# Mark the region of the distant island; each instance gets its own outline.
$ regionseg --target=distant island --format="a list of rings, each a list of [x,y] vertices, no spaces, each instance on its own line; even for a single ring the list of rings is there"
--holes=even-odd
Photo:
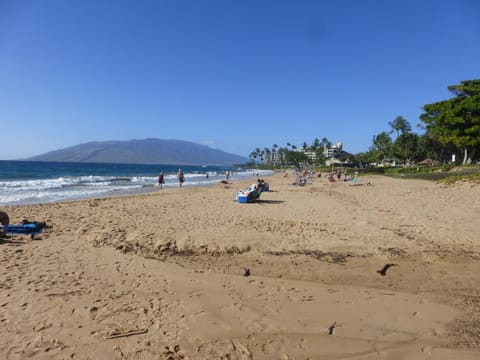
[[[66,148],[53,151],[26,159],[30,161],[73,162],[107,163],[163,164],[166,165],[203,165],[218,166],[248,163],[249,159],[245,157],[191,142],[168,139],[149,138],[141,140],[115,141],[89,142]]]

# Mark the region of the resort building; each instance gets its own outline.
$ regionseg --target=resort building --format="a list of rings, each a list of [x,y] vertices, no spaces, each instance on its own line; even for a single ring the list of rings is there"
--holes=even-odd
[[[324,150],[324,154],[327,159],[338,157],[343,153],[343,143],[341,142],[337,142],[337,143],[329,147],[325,146]]]

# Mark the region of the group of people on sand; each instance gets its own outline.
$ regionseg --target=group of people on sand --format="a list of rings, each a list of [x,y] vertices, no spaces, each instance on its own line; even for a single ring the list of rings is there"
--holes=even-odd
[[[340,181],[341,181],[343,177],[343,181],[358,181],[358,171],[355,171],[353,175],[349,174],[346,170],[342,171],[337,169],[337,170],[331,172],[325,175],[326,179],[331,182]],[[323,176],[321,172],[317,173],[317,177],[321,178]]]
[[[295,169],[294,173],[296,177],[295,182],[294,180],[293,185],[300,186],[304,186],[308,184],[306,183],[312,182],[308,180],[313,177],[315,171],[306,169],[305,170],[301,170],[297,168],[298,169]],[[284,177],[288,177],[288,173],[284,173]]]
[[[358,183],[359,181],[358,176],[359,174],[357,170],[352,174],[345,170],[340,170],[338,169],[323,175],[320,171],[315,175],[319,178],[325,177],[329,182],[333,182],[340,181]],[[292,185],[300,186],[304,186],[310,183],[311,185],[315,172],[312,170],[302,170],[296,169],[295,172],[296,178]],[[288,173],[286,171],[282,171],[284,177],[288,177]],[[372,185],[369,181],[366,185]]]

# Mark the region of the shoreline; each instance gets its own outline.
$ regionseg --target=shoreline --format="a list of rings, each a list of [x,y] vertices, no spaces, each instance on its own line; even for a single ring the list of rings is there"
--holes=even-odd
[[[178,165],[114,164],[78,163],[51,163],[14,161],[0,169],[0,205],[18,205],[38,203],[46,203],[73,199],[90,198],[115,195],[119,193],[136,193],[147,192],[158,184],[158,178],[160,171],[164,173],[164,187],[176,187],[178,183],[177,179]],[[253,169],[236,168],[232,170],[227,167],[215,166],[194,166],[190,165],[184,167],[185,187],[196,186],[210,186],[217,182],[226,178],[226,171],[230,171],[230,176],[237,180],[249,178],[255,173]],[[273,172],[260,170],[261,176],[268,176]]]
[[[133,187],[121,186],[112,187],[97,193],[88,193],[88,189],[91,191],[99,191],[94,187],[83,186],[79,185],[75,186],[70,185],[57,188],[38,190],[33,189],[29,190],[32,194],[30,198],[22,200],[9,201],[0,203],[0,206],[18,206],[69,201],[98,198],[103,198],[147,193],[158,191],[158,185],[156,177],[152,177],[152,182],[137,185]],[[220,176],[216,176],[206,181],[197,181],[189,182],[188,178],[183,185],[184,188],[201,187],[208,187],[215,186],[223,180],[225,176]],[[230,182],[235,181],[240,182],[245,181],[250,178],[255,178],[255,175],[242,173],[240,177],[234,177],[229,180]],[[169,179],[164,186],[162,190],[179,188],[178,182]],[[273,175],[273,170],[263,174],[260,176],[267,178]],[[37,190],[46,198],[42,200],[34,195]],[[79,191],[80,188],[87,193],[74,194],[75,191]],[[39,182],[43,179],[37,179]]]
[[[0,347],[7,350],[9,358],[73,357],[78,358],[110,358],[123,357],[151,359],[168,358],[214,359],[229,356],[233,359],[302,358],[388,357],[394,359],[458,358],[475,359],[479,353],[480,311],[475,301],[480,283],[478,276],[480,252],[476,226],[466,214],[480,214],[480,187],[468,184],[444,186],[419,180],[402,180],[376,176],[359,177],[362,183],[371,182],[373,186],[349,186],[342,181],[331,183],[322,178],[304,187],[290,185],[294,177],[284,178],[278,173],[268,178],[272,192],[263,192],[258,203],[240,204],[235,201],[236,192],[249,186],[251,180],[198,188],[167,189],[143,194],[5,207],[13,223],[25,218],[46,222],[52,226],[37,240],[32,241],[18,237],[2,240],[4,273],[1,277],[0,314],[5,331],[0,338]],[[386,264],[394,264],[383,276],[377,272]],[[332,336],[327,331],[335,323]]]

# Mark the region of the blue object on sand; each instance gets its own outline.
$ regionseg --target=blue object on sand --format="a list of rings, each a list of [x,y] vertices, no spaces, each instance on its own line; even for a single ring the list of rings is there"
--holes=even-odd
[[[36,235],[40,234],[43,232],[44,226],[39,226],[38,224],[32,223],[28,223],[26,224],[16,224],[12,225],[4,226],[4,229],[6,234],[17,235],[30,235],[33,239],[34,235]]]
[[[248,198],[246,194],[238,194],[237,199],[238,199],[238,203],[246,203],[248,202]]]

